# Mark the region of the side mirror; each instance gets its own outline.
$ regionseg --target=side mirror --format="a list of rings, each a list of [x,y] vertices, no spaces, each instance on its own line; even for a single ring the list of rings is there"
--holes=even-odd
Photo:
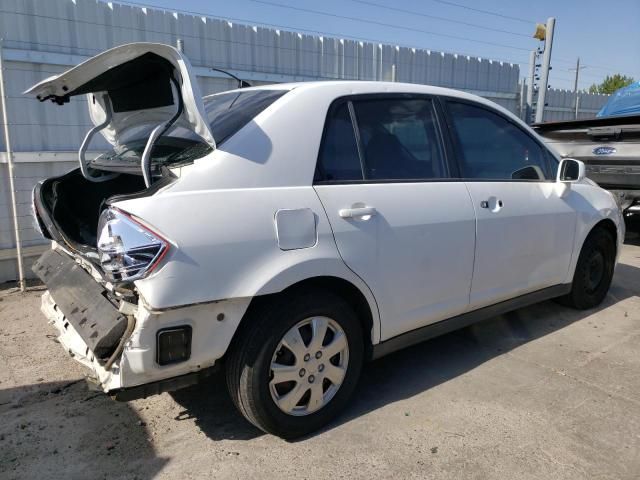
[[[581,161],[569,158],[566,158],[561,161],[558,168],[557,181],[564,183],[574,183],[582,181],[586,176],[585,164]]]

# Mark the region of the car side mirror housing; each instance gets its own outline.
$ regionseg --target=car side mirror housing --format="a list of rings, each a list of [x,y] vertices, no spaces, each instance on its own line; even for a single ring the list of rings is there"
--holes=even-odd
[[[557,181],[564,183],[574,183],[582,181],[586,176],[586,171],[585,164],[581,161],[569,158],[565,158],[560,163],[558,168]]]

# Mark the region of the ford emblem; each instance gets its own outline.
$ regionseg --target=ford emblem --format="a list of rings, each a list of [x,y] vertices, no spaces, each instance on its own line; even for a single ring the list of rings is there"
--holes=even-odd
[[[616,148],[608,146],[600,146],[593,149],[593,153],[596,155],[610,155],[616,153]]]

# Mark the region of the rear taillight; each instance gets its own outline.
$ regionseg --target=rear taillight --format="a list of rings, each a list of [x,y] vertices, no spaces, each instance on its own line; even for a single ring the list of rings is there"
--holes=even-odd
[[[149,274],[159,263],[169,249],[169,243],[159,235],[129,215],[116,209],[111,208],[105,210],[100,217],[98,227],[98,238],[97,245],[101,266],[109,280],[116,283],[134,281],[142,278]]]

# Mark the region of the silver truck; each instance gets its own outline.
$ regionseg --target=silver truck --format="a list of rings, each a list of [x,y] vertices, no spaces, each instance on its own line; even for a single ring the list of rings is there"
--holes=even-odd
[[[637,225],[640,217],[640,115],[624,116],[598,117],[592,119],[543,123],[531,125],[535,131],[543,137],[547,144],[562,157],[578,159],[585,163],[587,176],[614,195],[629,225],[633,224]]]

